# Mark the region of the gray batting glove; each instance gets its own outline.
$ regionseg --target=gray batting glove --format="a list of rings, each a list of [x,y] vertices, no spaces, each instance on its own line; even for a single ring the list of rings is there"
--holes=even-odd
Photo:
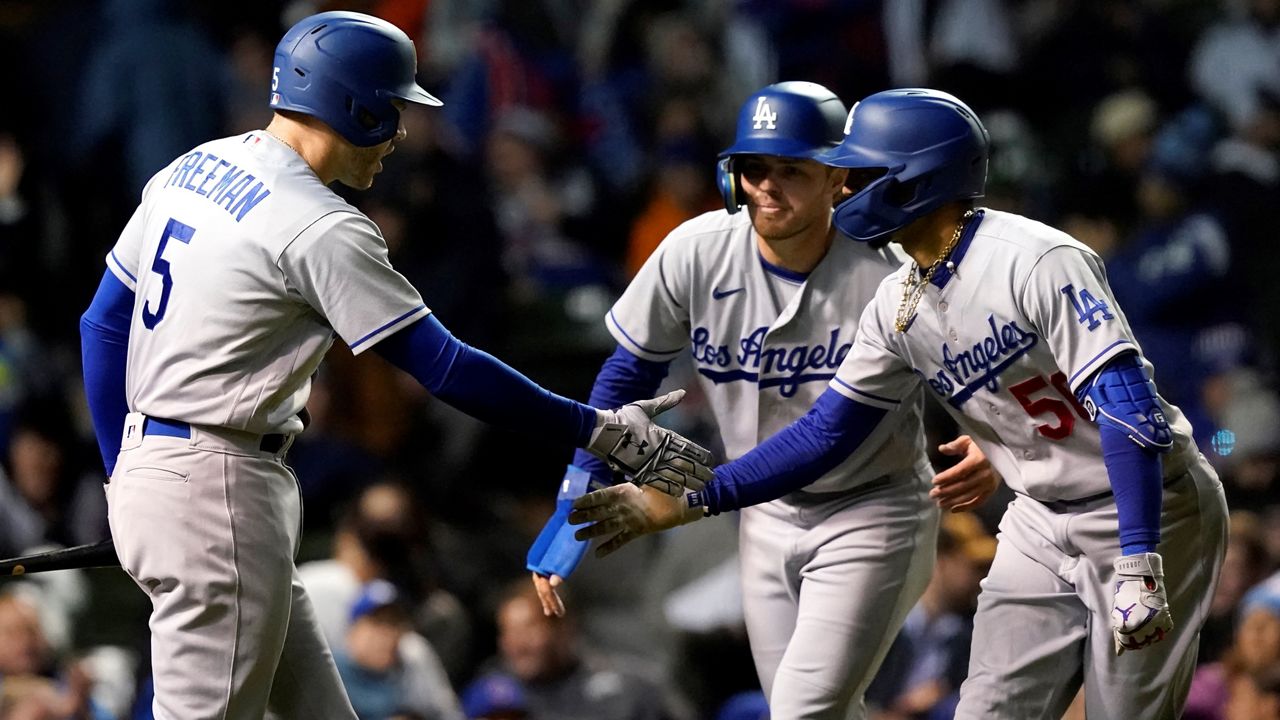
[[[1119,557],[1114,561],[1115,577],[1115,595],[1111,617],[1116,655],[1128,650],[1139,650],[1164,639],[1173,629],[1163,580],[1162,557],[1156,553],[1144,553],[1136,555]]]
[[[588,493],[576,499],[568,519],[570,524],[587,526],[576,531],[575,538],[581,540],[609,537],[595,549],[597,558],[607,556],[638,537],[693,522],[704,517],[703,507],[690,507],[685,496],[673,497],[653,486],[644,486],[626,483]]]
[[[683,388],[655,398],[636,402],[608,411],[597,410],[597,424],[585,449],[608,464],[610,468],[627,476],[636,484],[651,485],[672,496],[681,497],[687,490],[700,490],[712,477],[710,452],[680,435],[653,423],[652,418],[678,404],[685,394]]]

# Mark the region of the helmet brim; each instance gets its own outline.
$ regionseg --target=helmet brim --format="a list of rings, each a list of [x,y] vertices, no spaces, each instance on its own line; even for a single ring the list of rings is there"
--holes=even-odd
[[[442,106],[443,102],[415,83],[409,85],[390,92],[391,95],[407,102],[436,107]]]
[[[830,148],[824,146],[815,148],[810,142],[790,138],[768,137],[746,137],[718,154],[719,158],[748,154],[816,160]]]

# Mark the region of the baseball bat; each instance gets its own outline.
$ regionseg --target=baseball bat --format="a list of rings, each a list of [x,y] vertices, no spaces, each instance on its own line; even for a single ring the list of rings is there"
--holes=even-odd
[[[26,555],[8,559],[0,560],[0,576],[17,576],[32,573],[71,569],[102,567],[118,567],[120,563],[116,554],[113,540],[108,539],[96,543]]]

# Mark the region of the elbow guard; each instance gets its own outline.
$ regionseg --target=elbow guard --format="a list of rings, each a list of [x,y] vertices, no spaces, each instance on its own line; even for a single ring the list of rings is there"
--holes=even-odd
[[[1094,379],[1079,391],[1080,398],[1091,419],[1101,425],[1106,425],[1124,433],[1141,448],[1163,453],[1172,447],[1172,432],[1166,420],[1153,383],[1136,354],[1127,353],[1114,359],[1095,375]]]

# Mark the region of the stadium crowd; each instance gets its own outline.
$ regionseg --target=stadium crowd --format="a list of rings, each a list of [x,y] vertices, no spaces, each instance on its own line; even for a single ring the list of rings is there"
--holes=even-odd
[[[107,535],[103,478],[80,386],[78,318],[90,301],[104,260],[150,175],[198,142],[266,126],[272,48],[285,27],[317,10],[354,9],[391,19],[418,43],[422,83],[446,104],[404,114],[408,135],[371,190],[348,198],[382,228],[395,264],[460,339],[497,354],[550,389],[581,399],[613,343],[601,320],[617,294],[667,231],[720,204],[713,178],[716,152],[729,143],[737,105],[755,89],[777,80],[813,80],[849,102],[886,87],[929,86],[957,93],[982,116],[994,142],[987,204],[1059,225],[1104,256],[1112,287],[1156,369],[1159,391],[1189,414],[1202,450],[1223,478],[1232,512],[1230,544],[1185,717],[1232,720],[1280,719],[1280,404],[1275,391],[1280,348],[1280,219],[1280,0],[273,0],[188,3],[171,0],[4,0],[0,11],[0,445],[0,557],[95,541]],[[575,576],[566,619],[543,617],[523,557],[552,507],[569,448],[546,448],[479,424],[433,399],[373,353],[356,358],[338,342],[313,387],[310,425],[288,454],[305,496],[306,537],[298,561],[353,702],[363,719],[757,720],[766,716],[743,633],[733,523],[702,523],[635,542],[607,561],[587,560]],[[39,574],[0,585],[0,718],[150,718],[146,597],[118,570]],[[946,718],[966,669],[968,625],[1006,494],[972,514],[945,518],[936,574],[868,695],[874,719]],[[715,445],[688,368],[667,381],[692,391],[670,420],[687,435]]]

